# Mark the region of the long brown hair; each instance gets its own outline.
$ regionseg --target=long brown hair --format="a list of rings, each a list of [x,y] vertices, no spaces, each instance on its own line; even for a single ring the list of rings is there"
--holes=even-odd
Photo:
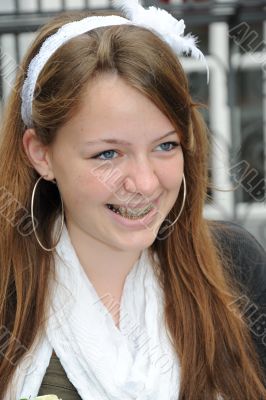
[[[227,263],[216,248],[208,223],[203,219],[203,208],[207,190],[207,162],[208,152],[207,131],[197,106],[191,99],[185,74],[177,58],[170,48],[149,30],[134,26],[125,25],[96,29],[73,39],[57,50],[44,67],[39,77],[33,104],[33,121],[36,132],[41,141],[47,145],[52,143],[58,130],[78,109],[85,89],[89,81],[102,72],[115,71],[130,85],[152,100],[172,122],[181,134],[181,142],[184,154],[184,172],[187,183],[187,197],[184,211],[170,233],[163,238],[164,222],[157,237],[149,250],[151,258],[157,252],[159,263],[153,260],[165,297],[165,322],[181,365],[181,376],[179,400],[216,400],[219,393],[225,399],[244,400],[256,400],[266,397],[262,373],[249,331],[238,310],[233,311],[227,307],[239,297],[238,288],[233,286]],[[46,252],[40,248],[32,232],[29,215],[31,194],[38,175],[28,160],[23,148],[22,139],[25,129],[20,112],[21,103],[20,92],[29,62],[38,51],[45,38],[53,33],[64,23],[85,17],[88,13],[69,13],[61,15],[42,28],[20,66],[15,84],[6,107],[1,135],[0,160],[0,200],[0,266],[1,270],[0,289],[0,398],[4,395],[20,360],[25,356],[44,327],[46,311],[49,299],[49,282],[53,278],[54,266],[53,252]],[[49,247],[53,246],[52,230],[61,206],[60,198],[55,185],[42,180],[35,215],[40,227],[39,232],[42,242]],[[168,218],[171,222],[179,211],[182,199],[182,191]]]

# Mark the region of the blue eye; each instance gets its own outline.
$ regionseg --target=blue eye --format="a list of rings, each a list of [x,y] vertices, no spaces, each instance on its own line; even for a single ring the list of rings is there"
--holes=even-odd
[[[116,150],[110,149],[97,154],[91,158],[94,159],[105,160],[111,160],[115,158],[111,155],[118,152],[114,151]],[[180,143],[172,141],[174,142],[166,142],[159,145],[160,146],[165,146],[166,144],[166,148],[162,149],[167,152],[168,152],[172,150],[176,147],[180,145],[178,144]],[[169,148],[169,145],[173,147]],[[104,156],[104,158],[101,157]]]
[[[169,148],[167,149],[167,146],[166,147],[166,148],[163,149],[167,151],[168,151],[172,150],[180,144],[176,142],[166,142],[159,145],[160,146],[168,145],[169,146],[169,145],[173,146],[173,147],[169,149]]]
[[[105,151],[104,151],[100,153],[99,153],[95,156],[91,158],[103,160],[110,160],[114,158],[112,157],[110,157],[110,153],[116,153],[116,151],[114,150],[107,150]],[[106,158],[101,158],[99,157],[103,155],[107,156],[106,155],[108,156]],[[108,155],[108,153],[109,154],[109,158]]]

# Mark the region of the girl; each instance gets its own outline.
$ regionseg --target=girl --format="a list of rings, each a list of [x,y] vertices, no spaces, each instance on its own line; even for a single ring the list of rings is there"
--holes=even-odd
[[[135,3],[138,13],[131,12],[129,20],[116,15],[64,14],[53,20],[41,29],[23,61],[5,111],[0,148],[1,207],[0,354],[0,399],[10,400],[52,393],[63,399],[209,400],[213,399],[256,400],[266,398],[263,369],[266,365],[263,324],[265,301],[265,253],[252,236],[233,224],[207,222],[202,216],[207,189],[207,140],[206,127],[195,104],[189,94],[187,80],[177,56],[184,51],[202,59],[191,37],[183,37],[183,21],[176,21],[164,11],[152,8],[145,10]],[[248,319],[246,309],[257,312],[256,321]]]

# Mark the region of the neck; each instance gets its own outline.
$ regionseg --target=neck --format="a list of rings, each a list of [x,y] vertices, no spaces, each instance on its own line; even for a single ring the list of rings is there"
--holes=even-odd
[[[111,247],[89,235],[74,224],[69,224],[67,226],[70,239],[80,262],[86,274],[100,297],[108,295],[108,293],[113,296],[116,301],[120,302],[121,297],[125,280],[127,276],[140,256],[141,251],[125,251]]]

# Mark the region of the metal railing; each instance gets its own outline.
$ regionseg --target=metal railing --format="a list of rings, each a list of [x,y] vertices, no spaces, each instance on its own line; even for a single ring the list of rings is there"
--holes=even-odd
[[[143,1],[144,6],[156,5],[164,8],[177,18],[184,17],[188,25],[199,25],[222,21],[233,23],[236,21],[244,21],[248,23],[255,21],[262,21],[266,19],[266,5],[265,0],[257,0],[205,1],[189,0],[179,4],[165,3],[158,1]],[[0,34],[7,33],[17,33],[35,31],[48,20],[47,19],[61,11],[67,10],[68,8],[66,0],[60,0],[57,4],[56,8],[47,6],[47,0],[35,0],[31,11],[28,7],[23,6],[23,2],[19,0],[15,0],[13,10],[5,12],[1,10],[1,1],[0,4]],[[102,10],[111,10],[111,0],[106,0],[103,6],[104,2],[99,2],[97,7],[97,2],[89,0],[83,0],[76,9],[83,10],[95,9]]]

